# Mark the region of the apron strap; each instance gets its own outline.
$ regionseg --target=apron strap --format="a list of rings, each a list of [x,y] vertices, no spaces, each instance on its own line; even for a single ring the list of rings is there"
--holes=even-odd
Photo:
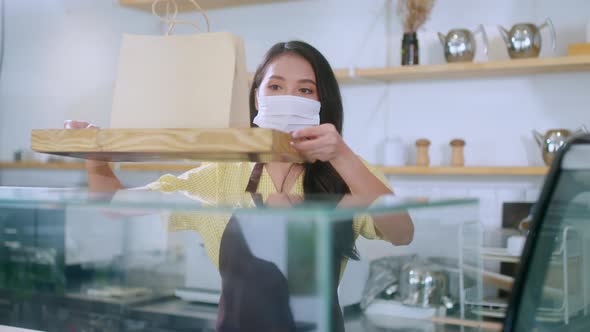
[[[259,185],[264,166],[264,163],[256,163],[252,171],[249,181],[245,190],[246,192],[254,194],[257,190]]]
[[[255,205],[259,207],[263,206],[262,196],[256,192],[258,189],[260,181],[264,166],[264,163],[256,163],[252,171],[249,181],[245,190],[246,192],[251,194],[254,201]]]

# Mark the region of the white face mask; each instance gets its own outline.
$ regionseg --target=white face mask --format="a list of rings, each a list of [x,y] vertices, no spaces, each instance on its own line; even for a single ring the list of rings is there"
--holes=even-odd
[[[265,128],[274,129],[285,132],[291,132],[308,127],[320,125],[320,119],[319,114],[321,106],[320,102],[306,98],[289,95],[283,95],[279,96],[258,96],[258,113],[253,122],[260,127]]]

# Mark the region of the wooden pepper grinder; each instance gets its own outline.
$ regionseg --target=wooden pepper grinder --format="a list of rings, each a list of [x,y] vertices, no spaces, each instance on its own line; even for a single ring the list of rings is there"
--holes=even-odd
[[[417,154],[416,162],[416,166],[420,166],[425,167],[429,166],[430,161],[429,156],[429,147],[431,143],[428,139],[418,139],[415,144],[416,144]]]
[[[464,151],[465,141],[461,139],[454,139],[450,142],[451,150],[451,166],[456,167],[463,167],[464,165]]]

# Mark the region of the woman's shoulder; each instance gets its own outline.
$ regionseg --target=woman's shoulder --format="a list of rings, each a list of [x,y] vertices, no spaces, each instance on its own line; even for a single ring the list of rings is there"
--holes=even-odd
[[[219,174],[230,172],[239,171],[245,169],[252,169],[254,163],[250,162],[205,162],[200,165],[180,175],[179,178],[187,178],[195,174],[210,173],[215,172]]]
[[[252,169],[254,163],[246,162],[205,162],[196,167],[185,172],[179,175],[167,174],[161,176],[158,180],[147,185],[146,188],[153,190],[169,191],[184,190],[191,188],[196,184],[207,187],[210,186],[214,187],[219,183],[219,179],[227,178],[241,174],[245,174]]]

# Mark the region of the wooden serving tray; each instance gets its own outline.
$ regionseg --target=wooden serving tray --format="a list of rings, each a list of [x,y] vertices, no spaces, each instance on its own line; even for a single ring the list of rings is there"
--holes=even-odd
[[[31,139],[32,151],[86,159],[116,162],[135,162],[181,160],[186,159],[204,161],[258,161],[262,162],[279,161],[289,161],[293,162],[302,161],[301,157],[290,145],[291,138],[289,134],[269,129],[255,128],[233,128],[229,129],[72,129],[50,130],[32,130]]]

